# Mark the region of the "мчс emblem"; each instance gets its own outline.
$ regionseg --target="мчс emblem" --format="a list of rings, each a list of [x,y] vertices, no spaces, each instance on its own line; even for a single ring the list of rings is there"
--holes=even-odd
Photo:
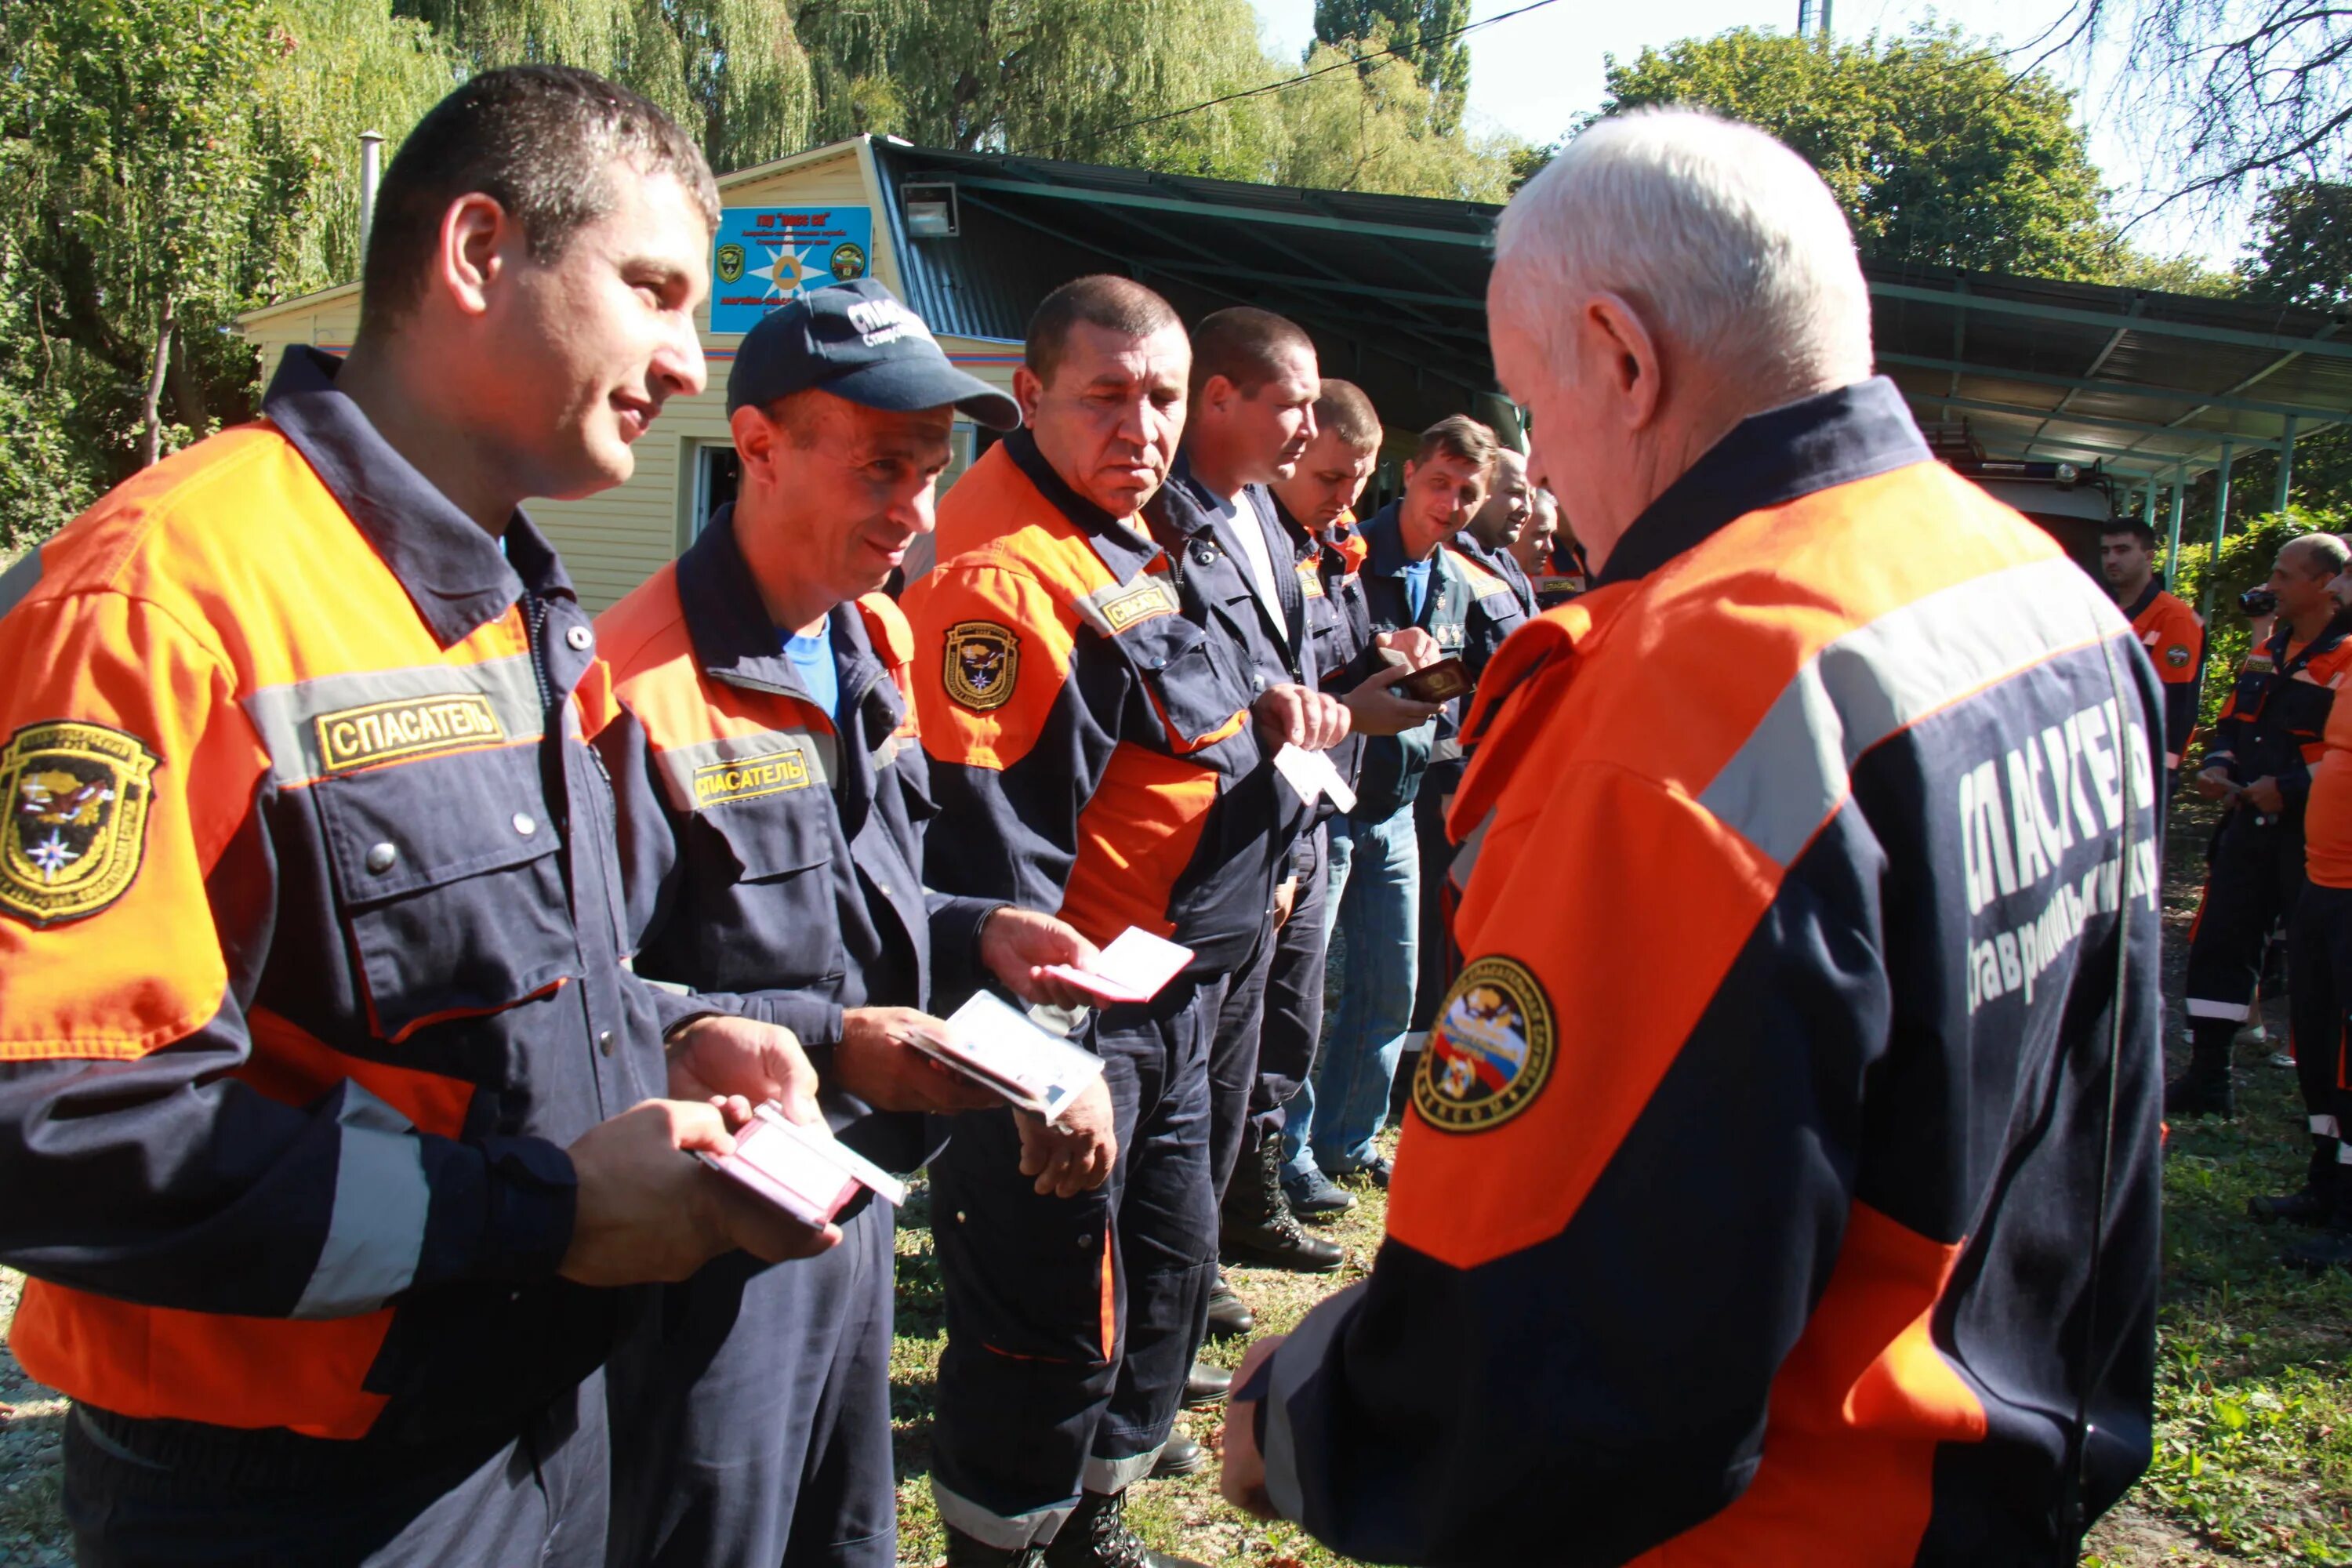
[[[721,283],[733,284],[740,280],[746,269],[747,257],[743,246],[733,242],[720,244],[717,250],[715,269]]]
[[[2168,665],[2175,668],[2185,668],[2189,664],[2191,658],[2190,649],[2185,645],[2177,644],[2167,649],[2166,659]]]
[[[152,773],[159,762],[135,736],[92,723],[60,721],[28,725],[16,731],[0,757],[0,797],[6,801],[7,819],[0,827],[0,908],[38,928],[88,916],[106,907],[129,888],[142,863]]]
[[[1549,999],[1531,971],[1515,959],[1489,954],[1465,966],[1427,1041],[1413,1086],[1412,1101],[1423,1119],[1442,1131],[1474,1132],[1497,1126],[1526,1109],[1549,1079],[1556,1056],[1554,1017]]]
[[[991,621],[970,621],[954,624],[946,634],[943,676],[945,689],[951,700],[971,710],[984,712],[1000,708],[1010,700],[1018,675],[1019,638],[1010,628]]]

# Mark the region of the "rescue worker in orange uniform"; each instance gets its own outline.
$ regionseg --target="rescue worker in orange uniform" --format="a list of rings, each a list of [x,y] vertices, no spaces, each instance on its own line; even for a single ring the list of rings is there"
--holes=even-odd
[[[2345,1142],[2342,1130],[2352,1114],[2352,1027],[2347,1027],[2352,1014],[2352,703],[2331,704],[2324,733],[2325,754],[2312,765],[2305,823],[2306,881],[2288,923],[2287,942],[2294,1056],[2305,1096],[2311,1147],[2305,1182],[2296,1192],[2250,1199],[2251,1215],[2265,1223],[2285,1220],[2320,1232],[2284,1248],[2285,1260],[2315,1270],[2352,1266],[2352,1144]],[[2352,566],[2332,579],[2329,592],[2340,609],[2352,604]]]
[[[1069,1006],[1084,999],[1042,966],[1091,961],[1092,948],[1063,922],[993,900],[928,893],[921,881],[923,835],[935,810],[908,699],[912,634],[881,586],[908,542],[930,531],[932,491],[958,410],[999,429],[1019,422],[1013,399],[952,367],[921,322],[877,280],[808,291],[764,318],[739,346],[727,393],[743,484],[682,556],[597,619],[620,710],[596,736],[615,784],[632,942],[640,975],[703,991],[742,993],[746,1010],[793,1029],[828,1085],[821,1103],[841,1139],[886,1168],[911,1173],[931,1151],[922,1117],[1002,1103],[904,1043],[991,977],[1026,1001]],[[863,1195],[837,1219],[845,1243],[821,1258],[779,1268],[734,1253],[669,1290],[613,1361],[614,1562],[695,1568],[887,1568],[898,1559],[888,1377],[893,1319],[893,1211]],[[1054,1186],[1097,1183],[1109,1174],[1108,1097],[1097,1084],[1058,1122],[1097,1131],[1088,1147],[1064,1137]]]
[[[695,320],[719,199],[698,150],[655,107],[583,71],[536,67],[479,74],[420,121],[384,177],[363,278],[363,324],[348,360],[296,346],[276,370],[258,420],[202,441],[121,485],[0,582],[0,1257],[29,1275],[10,1342],[28,1373],[75,1400],[64,1436],[64,1508],[83,1564],[604,1564],[607,1454],[599,1369],[636,1282],[676,1279],[739,1247],[773,1258],[820,1250],[839,1238],[791,1222],[689,1157],[733,1147],[709,1094],[762,1089],[813,1115],[811,1073],[790,1034],[652,989],[625,968],[610,795],[587,746],[603,679],[594,635],[553,552],[517,506],[529,493],[587,494],[628,478],[634,443],[668,398],[703,384]]]
[[[2039,530],[1936,463],[1893,384],[1871,376],[1868,299],[1844,221],[1818,174],[1764,134],[1684,110],[1601,121],[1520,191],[1500,222],[1488,309],[1497,365],[1601,575],[1591,593],[1524,628],[1489,669],[1469,727],[1477,748],[1451,821],[1471,863],[1457,931],[1467,960],[1424,1056],[1395,1166],[1386,1240],[1369,1279],[1318,1305],[1289,1339],[1252,1348],[1226,1427],[1226,1495],[1295,1520],[1343,1554],[1400,1564],[2072,1564],[2089,1521],[2123,1493],[2149,1456],[2159,1188],[2156,680],[2122,616]]]
[[[2192,609],[2168,591],[2154,571],[2155,531],[2146,521],[2118,518],[2101,532],[2101,568],[2115,598],[2155,665],[2166,696],[2165,764],[2168,797],[2196,725],[2203,665],[2204,626]]]
[[[1272,762],[1282,744],[1318,751],[1346,735],[1346,710],[1332,698],[1285,682],[1255,691],[1243,644],[1223,616],[1251,591],[1199,514],[1158,506],[1185,420],[1190,345],[1172,309],[1139,284],[1097,276],[1051,293],[1032,319],[1015,388],[1028,425],[985,453],[942,501],[940,556],[915,617],[916,710],[940,807],[955,830],[929,837],[926,879],[940,891],[1054,910],[1098,946],[1136,926],[1191,949],[1189,964],[1148,1003],[1106,1006],[1089,1014],[1075,1037],[1103,1059],[1121,1158],[1109,1183],[1073,1199],[1039,1196],[1015,1170],[1015,1128],[1006,1112],[965,1113],[930,1171],[949,1333],[940,1369],[932,1486],[955,1566],[1025,1563],[1039,1545],[1050,1568],[1141,1568],[1177,1561],[1148,1551],[1124,1522],[1125,1495],[1166,1446],[1203,1324],[1218,1228],[1209,1170],[1207,1052],[1227,976],[1244,966],[1265,936],[1276,889],[1312,805]]]
[[[2233,1114],[2232,1040],[2247,1020],[2272,929],[2292,917],[2305,885],[2305,802],[2337,691],[2352,670],[2352,616],[2339,610],[2328,589],[2347,558],[2345,544],[2328,534],[2310,534],[2289,542],[2279,552],[2268,584],[2277,598],[2276,625],[2269,638],[2250,652],[2214,725],[2194,786],[2204,798],[2227,802],[2209,858],[2209,870],[2186,957],[2185,1004],[2192,1033],[2192,1060],[2166,1091],[2168,1115]],[[2316,1120],[2332,1115],[2332,1090],[2316,1058],[2302,1067],[2307,1115]]]

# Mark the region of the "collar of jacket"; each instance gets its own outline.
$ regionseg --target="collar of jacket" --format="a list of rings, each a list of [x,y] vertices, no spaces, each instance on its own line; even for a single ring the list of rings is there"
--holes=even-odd
[[[818,707],[782,647],[782,636],[773,625],[736,539],[731,501],[718,511],[677,563],[677,580],[681,609],[700,668],[713,679],[748,689],[779,693],[798,700],[835,726],[837,717]],[[844,696],[853,698],[866,690],[882,669],[854,600],[835,605],[826,616]],[[885,682],[895,697],[896,684]]]
[[[1010,458],[1045,499],[1088,538],[1098,558],[1121,585],[1130,582],[1160,553],[1159,546],[1137,528],[1112,516],[1075,491],[1039,453],[1033,433],[1025,427],[1009,434],[1002,442]]]
[[[289,347],[263,400],[262,413],[298,449],[401,584],[423,619],[446,648],[505,614],[525,593],[574,597],[574,590],[553,549],[520,510],[509,521],[503,545],[461,511],[375,431],[359,407],[334,385],[342,359],[305,345]]]
[[[2164,589],[2160,579],[2152,576],[2147,585],[2133,603],[2122,611],[2126,621],[2136,620],[2153,605],[2158,594]]]
[[[1300,562],[1318,560],[1325,550],[1337,548],[1319,538],[1291,514],[1286,505],[1269,490],[1268,495],[1276,519],[1292,546],[1294,557]]]
[[[2292,661],[2286,657],[2292,637],[2292,627],[2284,621],[2278,622],[2265,646],[2272,658],[2274,670],[2281,674],[2290,675],[2305,666],[2313,658],[2335,648],[2352,632],[2352,613],[2339,610],[2321,631],[2296,651]]]
[[[1595,586],[1640,578],[1696,546],[1740,516],[1846,483],[1933,459],[1895,385],[1885,376],[1875,377],[1751,416],[1728,431],[1638,517],[1617,542]]]
[[[1381,577],[1399,576],[1409,564],[1402,540],[1401,503],[1392,501],[1358,526],[1368,550],[1360,569],[1364,574]],[[1444,542],[1426,559],[1433,563],[1443,555]]]

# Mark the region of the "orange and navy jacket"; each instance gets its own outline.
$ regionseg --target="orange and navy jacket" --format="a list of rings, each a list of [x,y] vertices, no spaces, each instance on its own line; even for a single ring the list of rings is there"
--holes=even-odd
[[[828,618],[841,697],[838,715],[815,702],[786,654],[737,542],[733,507],[723,508],[684,554],[597,618],[597,635],[613,671],[614,712],[594,742],[616,782],[621,858],[636,973],[649,979],[730,996],[730,1009],[793,1028],[824,1077],[847,1008],[889,1005],[928,1008],[934,993],[966,994],[973,987],[979,924],[1002,901],[927,893],[922,881],[923,832],[933,814],[926,766],[908,699],[912,637],[896,605],[880,594],[835,606]],[[834,1129],[871,1158],[906,1171],[923,1163],[922,1118],[879,1114],[831,1089],[820,1098]]]
[[[2247,784],[2265,776],[2276,778],[2290,819],[2299,819],[2311,782],[2310,766],[2325,753],[2324,735],[2337,691],[2352,670],[2352,620],[2340,616],[2305,643],[2292,643],[2292,628],[2282,621],[2265,643],[2248,653],[2212,730],[2202,762],[2205,768],[2221,768],[2235,782]]]
[[[1466,529],[1448,541],[1445,547],[1455,552],[1472,585],[1473,598],[1465,632],[1465,658],[1474,676],[1482,672],[1506,637],[1534,615],[1533,591],[1516,561],[1506,549],[1489,549]]]
[[[1147,536],[1081,499],[1045,463],[1027,432],[1014,432],[975,463],[941,501],[940,537],[984,540],[938,567],[915,615],[914,697],[938,805],[955,830],[931,836],[925,866],[931,887],[1056,912],[1097,944],[1135,924],[1192,949],[1192,977],[1229,973],[1254,952],[1269,920],[1274,889],[1307,811],[1260,746],[1248,711],[1255,693],[1243,650],[1218,616],[1239,569],[1210,538],[1164,516],[1142,518],[1160,537]]]
[[[1371,633],[1378,635],[1417,626],[1430,633],[1442,657],[1469,657],[1467,641],[1474,587],[1461,557],[1441,544],[1430,554],[1430,576],[1420,615],[1414,616],[1403,574],[1408,563],[1402,541],[1400,505],[1392,501],[1361,525],[1365,553],[1358,570]],[[1414,801],[1433,767],[1443,773],[1460,762],[1458,727],[1467,701],[1457,697],[1427,724],[1396,736],[1366,736],[1358,805],[1351,816],[1366,823],[1383,819]]]
[[[2195,726],[2204,651],[2204,630],[2201,621],[2186,604],[2164,589],[2160,582],[2152,578],[2144,592],[2124,612],[2153,664],[2165,695],[2165,764],[2168,770],[2178,770]]]
[[[1451,820],[1474,860],[1455,931],[1468,959],[1421,1059],[1393,1179],[1386,1239],[1369,1279],[1318,1306],[1237,1397],[1257,1397],[1271,1499],[1339,1552],[1380,1563],[1711,1565],[2063,1564],[2076,1560],[2068,1507],[2080,1408],[2091,1422],[2084,1517],[2117,1499],[2149,1457],[2158,1235],[2160,1077],[2152,670],[2113,603],[2037,529],[1933,461],[1892,384],[1875,379],[1744,421],[1632,525],[1592,592],[1529,625],[1490,668],[1470,728],[1479,742]],[[2097,1213],[2116,1061],[2105,1223]]]
[[[659,1034],[672,1003],[624,971],[611,795],[583,737],[582,713],[602,677],[591,626],[550,546],[520,515],[498,541],[454,509],[333,386],[338,360],[297,347],[272,380],[260,422],[217,435],[125,482],[10,574],[0,631],[1,786],[11,810],[0,835],[0,1258],[29,1275],[11,1343],[37,1379],[118,1415],[404,1441],[512,1425],[604,1360],[616,1298],[555,1277],[572,1234],[574,1180],[565,1144],[663,1087]]]
[[[1318,687],[1343,695],[1370,676],[1381,659],[1376,651],[1359,572],[1366,549],[1351,516],[1345,513],[1319,537],[1288,512],[1277,498],[1270,498],[1280,532],[1301,587],[1307,631],[1307,658],[1315,669]],[[1360,775],[1365,736],[1352,732],[1329,752],[1335,766],[1352,787]],[[1336,806],[1326,802],[1325,812],[1336,815]]]

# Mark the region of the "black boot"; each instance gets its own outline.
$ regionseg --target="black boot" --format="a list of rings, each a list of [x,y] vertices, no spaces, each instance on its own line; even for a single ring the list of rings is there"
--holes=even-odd
[[[1221,1245],[1224,1254],[1240,1260],[1307,1273],[1328,1273],[1340,1268],[1345,1254],[1340,1245],[1306,1231],[1292,1214],[1281,1181],[1281,1150],[1279,1139],[1266,1138],[1260,1141],[1248,1170],[1237,1170],[1226,1199],[1221,1229]]]
[[[2211,1115],[2234,1116],[2234,1086],[2231,1058],[2231,1044],[2236,1026],[2226,1021],[2197,1020],[2191,1062],[2181,1077],[2166,1085],[2164,1112],[2168,1119]]]
[[[2336,1139],[2314,1135],[2314,1149],[2305,1185],[2294,1193],[2250,1198],[2247,1210],[2252,1217],[2264,1225],[2280,1221],[2312,1226],[2326,1226],[2337,1213],[2339,1183]]]
[[[1040,1560],[1037,1548],[1006,1549],[990,1545],[948,1525],[946,1568],[1035,1568]]]
[[[1207,1568],[1194,1560],[1152,1552],[1123,1521],[1124,1493],[1104,1494],[1087,1492],[1074,1513],[1065,1521],[1043,1554],[1044,1568]]]
[[[1148,1474],[1150,1479],[1170,1479],[1197,1473],[1210,1464],[1210,1454],[1194,1440],[1181,1431],[1174,1431],[1171,1435]]]
[[[1233,1379],[1230,1371],[1196,1359],[1189,1371],[1181,1399],[1184,1408],[1195,1410],[1212,1408],[1223,1405],[1230,1394]]]
[[[1248,1304],[1234,1290],[1220,1269],[1214,1275],[1208,1304],[1206,1332],[1211,1339],[1247,1336],[1255,1327],[1254,1314]]]

